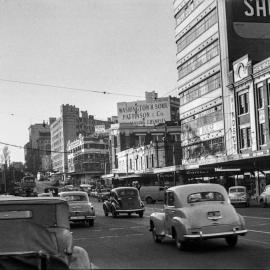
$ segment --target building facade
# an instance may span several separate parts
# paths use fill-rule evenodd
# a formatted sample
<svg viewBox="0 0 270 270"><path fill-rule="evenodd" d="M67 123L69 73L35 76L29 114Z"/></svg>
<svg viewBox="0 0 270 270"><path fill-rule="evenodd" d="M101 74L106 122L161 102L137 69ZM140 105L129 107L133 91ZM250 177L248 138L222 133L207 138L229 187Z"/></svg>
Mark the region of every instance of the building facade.
<svg viewBox="0 0 270 270"><path fill-rule="evenodd" d="M51 168L51 138L49 125L46 122L41 124L34 124L29 127L29 142L25 145L24 149L25 153L25 163L27 171L28 171L36 175L38 171L49 171ZM44 160L48 161L45 164Z"/></svg>
<svg viewBox="0 0 270 270"><path fill-rule="evenodd" d="M253 170L247 169L241 155L248 156L250 151L263 151L267 144L268 120L269 116L265 112L267 105L262 110L262 104L266 101L260 97L257 102L257 95L267 94L267 83L259 83L259 77L257 78L259 90L247 91L249 83L255 83L254 79L248 83L247 77L259 76L254 66L252 71L250 59L255 65L269 57L270 33L268 5L265 1L219 0L174 0L174 14L176 25L177 69L178 73L178 92L180 100L180 106L179 110L182 134L182 148L183 164L185 168L185 174L190 174L189 178L208 176L218 177L223 180L227 178L246 178L251 170L251 177L259 167L247 163ZM231 70L237 77L232 77ZM252 74L245 77L245 73Z"/></svg>
<svg viewBox="0 0 270 270"><path fill-rule="evenodd" d="M75 182L82 183L91 183L89 182L99 179L103 175L110 171L109 157L108 142L105 138L101 138L93 136L89 137L85 137L80 134L78 138L72 141L68 141L67 147L68 155L68 174L73 178Z"/></svg>
<svg viewBox="0 0 270 270"><path fill-rule="evenodd" d="M109 128L110 122L101 120L94 119L94 115L88 115L87 111L81 111L76 107L72 105L66 104L68 105L61 105L60 112L60 117L53 122L50 126L51 136L52 162L53 166L53 170L57 171L61 173L68 173L67 145L68 141L73 141L77 139L79 135L86 136L93 134L95 131L95 124L108 126Z"/></svg>

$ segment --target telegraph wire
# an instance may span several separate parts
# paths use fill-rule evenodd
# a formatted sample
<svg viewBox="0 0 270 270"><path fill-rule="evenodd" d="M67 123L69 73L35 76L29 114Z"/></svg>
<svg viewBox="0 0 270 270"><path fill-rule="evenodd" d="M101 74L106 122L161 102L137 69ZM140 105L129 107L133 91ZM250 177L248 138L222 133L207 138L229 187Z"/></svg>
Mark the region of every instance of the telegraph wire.
<svg viewBox="0 0 270 270"><path fill-rule="evenodd" d="M94 90L83 88L72 87L55 85L53 84L49 84L36 82L32 82L16 80L10 80L8 79L0 78L0 81L6 82L13 83L21 84L38 86L43 87L57 88L62 89L75 91L88 92L101 94L108 95L115 95L122 96L137 97L142 98L142 96L135 95L129 94L125 94L117 92L103 91Z"/></svg>

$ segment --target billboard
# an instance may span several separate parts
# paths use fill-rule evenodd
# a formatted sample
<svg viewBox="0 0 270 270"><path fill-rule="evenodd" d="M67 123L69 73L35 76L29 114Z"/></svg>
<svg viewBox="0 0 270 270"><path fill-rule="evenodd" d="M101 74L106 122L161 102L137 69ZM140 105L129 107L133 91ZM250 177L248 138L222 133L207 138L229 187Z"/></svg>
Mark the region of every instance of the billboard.
<svg viewBox="0 0 270 270"><path fill-rule="evenodd" d="M165 123L165 121L171 121L170 104L169 98L160 98L155 101L147 103L146 101L126 102L122 102L117 104L118 118L118 123L127 123L137 125L143 125L147 126L156 125L160 123Z"/></svg>
<svg viewBox="0 0 270 270"><path fill-rule="evenodd" d="M230 65L230 69L232 69L232 63L247 53L255 64L256 63L266 58L270 55L270 0L226 0L226 13L227 25L228 45L228 49Z"/></svg>

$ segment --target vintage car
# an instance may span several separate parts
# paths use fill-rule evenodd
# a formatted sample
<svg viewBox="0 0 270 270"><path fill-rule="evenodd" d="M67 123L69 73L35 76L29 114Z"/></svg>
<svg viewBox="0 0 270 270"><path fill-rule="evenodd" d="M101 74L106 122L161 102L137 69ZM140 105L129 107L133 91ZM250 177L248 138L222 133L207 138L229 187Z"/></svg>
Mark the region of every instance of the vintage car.
<svg viewBox="0 0 270 270"><path fill-rule="evenodd" d="M266 207L270 205L270 185L267 185L262 193L259 195L258 200L259 204L263 207Z"/></svg>
<svg viewBox="0 0 270 270"><path fill-rule="evenodd" d="M223 186L216 184L190 184L172 187L166 190L164 205L164 212L160 213L157 212L150 215L150 231L152 231L153 238L156 242L160 242L166 235L175 241L177 248L182 249L189 247L192 240L219 238L225 238L228 245L232 247L237 245L238 235L244 236L247 232L243 217L239 215L229 201L228 194Z"/></svg>
<svg viewBox="0 0 270 270"><path fill-rule="evenodd" d="M250 199L249 194L248 194L245 186L233 186L229 188L228 196L229 196L231 203L231 204L236 205L242 205L246 207L249 207L250 203Z"/></svg>
<svg viewBox="0 0 270 270"><path fill-rule="evenodd" d="M83 248L73 245L72 233L70 232L69 219L69 212L67 202L58 198L30 198L15 197L11 198L1 198L0 201L0 233L0 269L45 269L49 270L58 269L89 269L91 266L87 252Z"/></svg>
<svg viewBox="0 0 270 270"><path fill-rule="evenodd" d="M108 216L109 213L111 213L113 217L117 217L120 213L126 213L130 216L133 212L139 215L139 217L143 217L144 211L144 206L143 202L142 202L137 188L131 187L119 187L111 190L109 199L103 202L103 208L105 216Z"/></svg>
<svg viewBox="0 0 270 270"><path fill-rule="evenodd" d="M59 194L60 198L61 198L67 201L69 206L69 217L70 221L75 222L83 222L89 225L89 226L93 226L94 225L95 215L95 210L93 205L89 200L88 194L86 192L80 191L68 191L64 192L60 192Z"/></svg>
<svg viewBox="0 0 270 270"><path fill-rule="evenodd" d="M98 201L102 202L106 200L108 200L108 199L110 195L110 189L102 189L97 193L97 197Z"/></svg>

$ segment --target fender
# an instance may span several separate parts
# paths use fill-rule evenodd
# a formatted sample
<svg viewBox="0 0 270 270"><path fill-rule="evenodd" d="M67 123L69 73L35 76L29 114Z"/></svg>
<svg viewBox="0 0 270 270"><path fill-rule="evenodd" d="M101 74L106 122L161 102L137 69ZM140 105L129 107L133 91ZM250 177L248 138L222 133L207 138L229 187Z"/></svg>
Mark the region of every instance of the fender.
<svg viewBox="0 0 270 270"><path fill-rule="evenodd" d="M111 203L108 201L104 201L103 205L105 206L108 212L110 212L111 208Z"/></svg>
<svg viewBox="0 0 270 270"><path fill-rule="evenodd" d="M156 229L156 233L159 235L165 235L165 213L161 213L155 212L150 215L150 232L153 228L153 225Z"/></svg>
<svg viewBox="0 0 270 270"><path fill-rule="evenodd" d="M72 269L91 269L91 266L87 251L83 248L78 246L74 246L73 249L72 255L69 256L69 268Z"/></svg>
<svg viewBox="0 0 270 270"><path fill-rule="evenodd" d="M245 226L245 221L242 215L238 214L239 220L240 223L242 228L246 227Z"/></svg>
<svg viewBox="0 0 270 270"><path fill-rule="evenodd" d="M177 217L173 217L172 221L172 225L175 229L180 241L184 240L184 235L188 233L188 231L189 227L190 227L186 218Z"/></svg>

